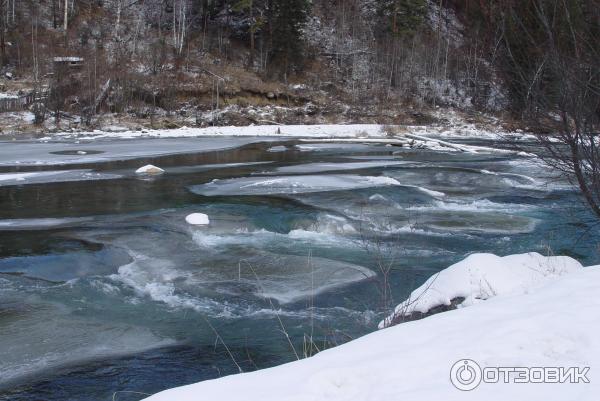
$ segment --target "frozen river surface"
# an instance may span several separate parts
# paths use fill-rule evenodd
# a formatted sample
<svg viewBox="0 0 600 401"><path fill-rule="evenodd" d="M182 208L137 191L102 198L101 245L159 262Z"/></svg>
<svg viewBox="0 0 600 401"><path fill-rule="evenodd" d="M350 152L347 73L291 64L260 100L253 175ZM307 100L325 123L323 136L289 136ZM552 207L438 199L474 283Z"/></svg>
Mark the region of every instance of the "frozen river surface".
<svg viewBox="0 0 600 401"><path fill-rule="evenodd" d="M475 252L507 254L535 251L568 254L589 265L599 261L592 245L598 241L594 231L584 234L589 216L574 191L532 158L505 153L446 152L369 144L316 143L246 137L240 138L166 139L50 143L28 142L0 143L0 400L110 400L116 390L149 393L239 371L269 367L348 340L372 331L386 311L381 293L381 266L391 265L389 303L403 298L433 273ZM150 177L135 175L135 169L150 162L163 168L166 173ZM197 212L210 216L209 226L190 226L184 217ZM139 400L142 394L118 393L118 400ZM307 351L305 339L311 335L315 345ZM282 325L291 337L293 349L282 332Z"/></svg>

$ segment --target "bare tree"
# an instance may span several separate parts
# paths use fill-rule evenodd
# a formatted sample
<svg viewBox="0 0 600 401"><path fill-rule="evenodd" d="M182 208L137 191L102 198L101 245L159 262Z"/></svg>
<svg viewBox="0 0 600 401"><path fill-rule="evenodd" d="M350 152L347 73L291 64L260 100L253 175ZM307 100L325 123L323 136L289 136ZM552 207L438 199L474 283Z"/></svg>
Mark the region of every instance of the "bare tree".
<svg viewBox="0 0 600 401"><path fill-rule="evenodd" d="M537 0L509 8L503 23L505 30L504 36L506 65L511 69L510 75L514 103L518 104L523 117L536 129L538 139L545 152L542 156L547 163L560 171L579 188L585 200L595 215L600 219L600 52L599 36L600 6L597 0Z"/></svg>

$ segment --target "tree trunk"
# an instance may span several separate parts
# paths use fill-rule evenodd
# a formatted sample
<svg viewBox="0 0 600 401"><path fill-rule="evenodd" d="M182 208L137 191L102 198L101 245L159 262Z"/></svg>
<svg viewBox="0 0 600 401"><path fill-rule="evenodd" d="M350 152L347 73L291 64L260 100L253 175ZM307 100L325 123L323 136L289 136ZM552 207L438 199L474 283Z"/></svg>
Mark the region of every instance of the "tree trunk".
<svg viewBox="0 0 600 401"><path fill-rule="evenodd" d="M0 66L3 66L7 64L6 56L5 37L6 26L5 25L4 11L5 5L5 0L0 0Z"/></svg>
<svg viewBox="0 0 600 401"><path fill-rule="evenodd" d="M255 42L254 32L255 33L256 28L255 23L253 17L253 3L251 0L250 5L250 19L251 23L250 30L250 55L249 62L251 69L254 65Z"/></svg>
<svg viewBox="0 0 600 401"><path fill-rule="evenodd" d="M64 7L64 18L63 27L65 32L65 36L68 29L68 0L65 0Z"/></svg>

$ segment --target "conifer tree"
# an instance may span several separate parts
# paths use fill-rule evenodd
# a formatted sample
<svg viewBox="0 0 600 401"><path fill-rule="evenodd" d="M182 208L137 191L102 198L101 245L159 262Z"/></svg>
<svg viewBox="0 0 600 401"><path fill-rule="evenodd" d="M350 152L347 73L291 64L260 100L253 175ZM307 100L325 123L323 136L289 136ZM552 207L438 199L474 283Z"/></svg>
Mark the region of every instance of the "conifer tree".
<svg viewBox="0 0 600 401"><path fill-rule="evenodd" d="M304 57L304 49L302 37L302 29L307 19L308 13L310 9L310 3L306 0L281 0L272 2L272 42L271 61L280 66L283 73L286 75L293 66L300 66Z"/></svg>
<svg viewBox="0 0 600 401"><path fill-rule="evenodd" d="M379 0L379 12L384 15L389 21L387 25L390 32L397 36L413 35L424 22L428 11L427 0Z"/></svg>

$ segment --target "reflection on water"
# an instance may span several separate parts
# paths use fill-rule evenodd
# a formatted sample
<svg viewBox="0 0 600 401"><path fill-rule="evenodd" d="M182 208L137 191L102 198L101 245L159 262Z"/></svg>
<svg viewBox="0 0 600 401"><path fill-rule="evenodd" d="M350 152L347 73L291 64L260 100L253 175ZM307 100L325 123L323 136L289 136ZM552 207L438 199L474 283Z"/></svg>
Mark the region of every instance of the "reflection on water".
<svg viewBox="0 0 600 401"><path fill-rule="evenodd" d="M177 155L131 157L100 162L71 161L69 165L3 166L0 173L85 169L104 173L109 178L59 182L49 180L0 183L0 344L0 400L87 400L110 399L114 391L125 390L150 393L166 388L237 372L236 362L248 371L292 360L295 354L281 333L280 318L301 355L304 333L312 332L321 347L333 346L374 330L383 311L377 285L378 259L394 257L395 265L391 275L392 293L397 301L434 272L476 251L505 254L552 248L555 253L569 252L588 264L596 261L594 232L580 239L588 214L573 191L532 160L515 156L406 150L373 145L310 144L292 141L249 144L234 149L184 153L180 141ZM151 162L167 171L156 178L135 176L134 169ZM208 214L212 223L206 227L188 226L184 217L194 211ZM138 400L141 394L122 393L118 400ZM227 354L207 320L233 352ZM69 148L58 155L89 157ZM99 156L103 146L87 147ZM110 144L111 153L119 152L118 145Z"/></svg>

